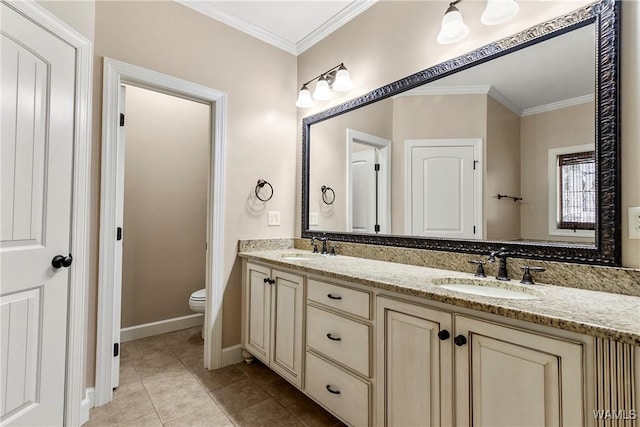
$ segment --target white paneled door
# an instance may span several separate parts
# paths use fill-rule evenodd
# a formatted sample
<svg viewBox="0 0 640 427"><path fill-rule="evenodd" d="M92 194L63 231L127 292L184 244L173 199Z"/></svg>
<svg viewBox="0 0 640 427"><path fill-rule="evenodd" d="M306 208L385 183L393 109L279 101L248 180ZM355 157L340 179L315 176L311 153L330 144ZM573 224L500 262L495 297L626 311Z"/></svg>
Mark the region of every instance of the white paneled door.
<svg viewBox="0 0 640 427"><path fill-rule="evenodd" d="M359 151L352 153L351 162L352 186L351 190L352 198L352 231L364 233L374 233L376 221L375 215L376 205L376 176L375 167L376 157L375 148Z"/></svg>
<svg viewBox="0 0 640 427"><path fill-rule="evenodd" d="M424 140L420 141L410 141L407 150L407 162L410 202L408 207L409 219L409 234L416 236L424 236L438 238L455 238L470 239L481 238L480 228L481 224L481 175L477 166L479 162L480 140Z"/></svg>
<svg viewBox="0 0 640 427"><path fill-rule="evenodd" d="M0 276L1 354L0 425L62 425L64 412L67 327L67 305L69 280L71 208L74 127L75 49L2 2L1 7L1 135ZM54 268L51 261L58 255L57 261L58 268Z"/></svg>

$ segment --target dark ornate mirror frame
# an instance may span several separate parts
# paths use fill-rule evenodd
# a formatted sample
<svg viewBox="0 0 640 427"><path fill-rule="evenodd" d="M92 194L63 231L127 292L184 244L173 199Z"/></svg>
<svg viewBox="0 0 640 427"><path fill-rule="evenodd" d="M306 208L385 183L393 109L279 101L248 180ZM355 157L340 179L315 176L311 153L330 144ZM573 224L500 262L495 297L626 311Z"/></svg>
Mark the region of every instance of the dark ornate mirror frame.
<svg viewBox="0 0 640 427"><path fill-rule="evenodd" d="M571 13L540 24L512 36L484 46L474 51L416 73L302 120L302 238L326 236L329 240L477 254L484 254L504 246L512 256L531 259L615 266L620 264L621 257L619 143L619 79L620 2L615 0L602 0ZM422 238L405 236L309 231L309 208L310 126L451 74L592 23L595 23L596 49L595 112L596 176L598 188L598 215L595 245L569 245L561 243L533 243Z"/></svg>

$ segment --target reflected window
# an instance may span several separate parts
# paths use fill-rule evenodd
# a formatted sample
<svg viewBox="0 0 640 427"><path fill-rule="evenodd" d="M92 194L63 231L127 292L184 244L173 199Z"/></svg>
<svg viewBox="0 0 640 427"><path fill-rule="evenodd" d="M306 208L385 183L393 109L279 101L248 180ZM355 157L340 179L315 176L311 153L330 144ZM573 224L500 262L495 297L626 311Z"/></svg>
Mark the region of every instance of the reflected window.
<svg viewBox="0 0 640 427"><path fill-rule="evenodd" d="M581 152L558 155L558 182L559 186L558 221L557 227L561 229L578 230L595 230L596 213L595 153L594 151Z"/></svg>

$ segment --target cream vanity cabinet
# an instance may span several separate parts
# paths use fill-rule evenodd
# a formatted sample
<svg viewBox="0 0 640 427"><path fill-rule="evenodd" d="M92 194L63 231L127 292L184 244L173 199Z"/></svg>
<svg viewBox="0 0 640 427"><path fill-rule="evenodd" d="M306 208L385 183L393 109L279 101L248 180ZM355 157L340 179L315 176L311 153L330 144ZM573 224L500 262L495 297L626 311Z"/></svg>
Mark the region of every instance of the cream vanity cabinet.
<svg viewBox="0 0 640 427"><path fill-rule="evenodd" d="M585 360L583 344L498 324L491 322L379 296L377 303L378 369L377 409L379 424L388 426L419 425L516 426L520 425L569 426L587 426L585 418Z"/></svg>
<svg viewBox="0 0 640 427"><path fill-rule="evenodd" d="M364 426L372 424L372 377L373 373L372 346L373 326L371 320L372 293L323 281L309 278L307 282L306 362L305 391L318 402L348 423L355 426Z"/></svg>
<svg viewBox="0 0 640 427"><path fill-rule="evenodd" d="M303 331L304 289L304 277L270 268L263 265L247 262L245 266L243 296L244 313L243 344L246 350L293 384L302 388Z"/></svg>

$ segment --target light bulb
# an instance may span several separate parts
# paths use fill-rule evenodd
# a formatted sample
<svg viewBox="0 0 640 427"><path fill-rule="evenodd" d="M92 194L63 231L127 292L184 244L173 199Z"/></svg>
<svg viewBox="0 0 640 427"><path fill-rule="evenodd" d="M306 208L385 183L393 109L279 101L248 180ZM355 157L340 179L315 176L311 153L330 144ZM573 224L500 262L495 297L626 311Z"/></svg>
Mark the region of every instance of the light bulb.
<svg viewBox="0 0 640 427"><path fill-rule="evenodd" d="M467 36L469 32L469 28L464 24L462 16L458 9L454 6L450 5L445 14L442 20L442 26L437 38L437 42L441 44L450 44L461 40Z"/></svg>
<svg viewBox="0 0 640 427"><path fill-rule="evenodd" d="M312 106L313 105L313 101L311 95L311 93L306 85L303 85L299 93L298 98L296 102L296 106L302 108L307 108Z"/></svg>
<svg viewBox="0 0 640 427"><path fill-rule="evenodd" d="M481 22L486 25L496 25L507 21L515 16L519 10L519 4L514 0L488 0L486 8L481 17Z"/></svg>
<svg viewBox="0 0 640 427"><path fill-rule="evenodd" d="M353 86L348 70L341 64L336 74L335 79L333 83L332 88L337 91L347 91L352 90Z"/></svg>
<svg viewBox="0 0 640 427"><path fill-rule="evenodd" d="M331 98L332 94L327 81L325 77L321 76L316 84L315 90L313 94L313 98L317 100L327 100Z"/></svg>

